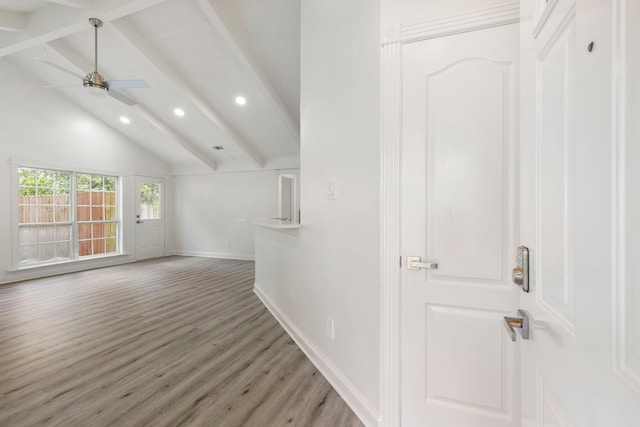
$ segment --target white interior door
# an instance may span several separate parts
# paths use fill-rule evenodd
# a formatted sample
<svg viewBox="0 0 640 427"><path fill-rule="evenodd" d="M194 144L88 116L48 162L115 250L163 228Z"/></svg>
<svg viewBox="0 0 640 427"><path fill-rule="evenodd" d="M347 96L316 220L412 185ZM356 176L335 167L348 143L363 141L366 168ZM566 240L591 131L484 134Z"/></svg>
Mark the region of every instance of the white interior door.
<svg viewBox="0 0 640 427"><path fill-rule="evenodd" d="M519 291L511 282L510 272L516 240L517 174L515 168L518 128L518 25L514 24L407 44L403 46L402 185L402 419L405 426L442 426L495 427L520 425L519 394L518 346L511 342L503 327L503 317L517 307ZM437 269L408 269L410 255L437 264Z"/></svg>
<svg viewBox="0 0 640 427"><path fill-rule="evenodd" d="M136 177L136 260L164 256L165 252L165 243L164 232L165 228L164 217L164 179L144 177Z"/></svg>
<svg viewBox="0 0 640 427"><path fill-rule="evenodd" d="M624 152L617 158L616 145L625 127L614 133L617 123L611 119L620 106L613 91L616 81L614 65L622 65L614 50L625 27L611 28L624 22L626 2L594 0L521 1L522 80L521 197L521 243L531 249L531 292L521 294L521 306L529 315L532 327L529 339L521 341L522 391L522 426L618 426L640 426L640 323L636 313L640 305L637 290L631 291L623 269L625 246L618 243L622 237L634 239L637 248L639 232L627 234L624 229L624 194L618 191L630 176L624 174ZM636 20L627 22L627 28L638 27L637 3L635 3ZM639 206L637 196L628 206ZM637 52L640 39L633 41Z"/></svg>

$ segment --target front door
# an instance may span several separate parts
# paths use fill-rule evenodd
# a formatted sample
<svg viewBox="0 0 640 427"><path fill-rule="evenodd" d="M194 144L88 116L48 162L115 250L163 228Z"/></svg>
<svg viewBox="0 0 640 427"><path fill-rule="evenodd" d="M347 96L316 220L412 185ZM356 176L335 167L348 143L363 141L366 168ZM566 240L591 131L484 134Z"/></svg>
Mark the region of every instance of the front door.
<svg viewBox="0 0 640 427"><path fill-rule="evenodd" d="M402 163L402 256L402 423L406 426L444 426L495 427L520 425L518 346L511 342L503 327L503 318L518 306L519 291L511 282L510 269L517 240L517 213L518 79L518 24L512 24L407 44L403 46ZM408 257L420 257L421 265Z"/></svg>
<svg viewBox="0 0 640 427"><path fill-rule="evenodd" d="M165 228L164 217L164 179L144 177L136 177L136 260L165 256L165 243L164 232Z"/></svg>
<svg viewBox="0 0 640 427"><path fill-rule="evenodd" d="M626 163L636 170L639 157L633 150L624 151L624 97L634 95L620 88L618 94L612 89L623 84L623 62L625 29L638 28L640 15L636 2L591 0L521 1L522 83L521 93L522 125L520 174L521 190L521 243L531 249L531 287L528 293L521 292L521 306L530 318L531 330L529 339L521 340L522 392L522 426L630 427L640 425L640 322L636 274L625 276L623 254L631 247L621 244L629 239L638 243L638 180L626 182L631 190L625 204L624 183L630 175L623 174ZM628 38L631 55L639 59L640 38ZM637 110L628 116L630 125L638 122ZM627 140L629 148L639 146L637 137ZM636 215L626 216L626 209L634 204ZM635 10L635 21L627 14ZM629 260L634 264L638 263L637 257ZM629 229L625 231L625 216Z"/></svg>

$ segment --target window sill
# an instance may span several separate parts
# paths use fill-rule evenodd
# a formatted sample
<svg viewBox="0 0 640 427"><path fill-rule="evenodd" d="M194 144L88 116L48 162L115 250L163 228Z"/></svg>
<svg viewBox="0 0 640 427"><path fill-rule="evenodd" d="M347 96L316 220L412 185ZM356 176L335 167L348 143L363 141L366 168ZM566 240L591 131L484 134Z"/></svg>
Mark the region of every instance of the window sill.
<svg viewBox="0 0 640 427"><path fill-rule="evenodd" d="M84 258L69 260L59 262L24 266L5 270L9 273L18 273L24 271L40 270L62 268L63 266L78 265L96 263L101 263L100 261L105 259L114 260L129 258L131 255L127 253L118 253Z"/></svg>

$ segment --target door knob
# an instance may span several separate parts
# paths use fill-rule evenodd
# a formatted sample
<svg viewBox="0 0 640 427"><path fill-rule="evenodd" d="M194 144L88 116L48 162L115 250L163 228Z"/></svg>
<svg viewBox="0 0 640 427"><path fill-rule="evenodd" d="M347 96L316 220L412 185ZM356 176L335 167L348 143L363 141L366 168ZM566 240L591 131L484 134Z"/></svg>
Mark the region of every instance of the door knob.
<svg viewBox="0 0 640 427"><path fill-rule="evenodd" d="M505 316L504 319L505 323L504 324L513 342L517 341L516 340L516 330L514 329L519 329L522 339L529 339L529 318L525 311L518 309L517 311L518 317L513 317Z"/></svg>

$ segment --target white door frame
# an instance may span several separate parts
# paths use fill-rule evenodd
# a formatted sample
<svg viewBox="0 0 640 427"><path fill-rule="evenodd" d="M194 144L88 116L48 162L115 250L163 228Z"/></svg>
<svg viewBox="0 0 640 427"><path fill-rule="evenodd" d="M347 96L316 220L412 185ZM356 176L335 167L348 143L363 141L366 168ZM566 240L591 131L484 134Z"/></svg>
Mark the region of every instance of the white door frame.
<svg viewBox="0 0 640 427"><path fill-rule="evenodd" d="M519 22L519 1L513 2L456 16L408 25L399 24L386 29L383 35L382 54L381 93L382 97L381 154L381 243L380 264L381 272L380 377L380 410L379 425L387 427L400 426L401 414L401 321L401 238L401 166L402 154L401 150L402 102L402 49L405 44L471 31Z"/></svg>

